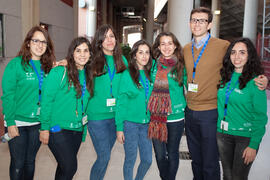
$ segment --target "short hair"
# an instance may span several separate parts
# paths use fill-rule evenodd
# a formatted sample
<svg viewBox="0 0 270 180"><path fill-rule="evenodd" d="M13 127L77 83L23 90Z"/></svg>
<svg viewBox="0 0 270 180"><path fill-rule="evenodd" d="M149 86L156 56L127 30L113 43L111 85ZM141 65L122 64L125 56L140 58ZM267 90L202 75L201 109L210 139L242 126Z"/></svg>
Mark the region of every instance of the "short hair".
<svg viewBox="0 0 270 180"><path fill-rule="evenodd" d="M190 19L192 19L192 15L195 13L206 13L208 16L208 23L211 23L213 18L213 15L210 9L206 7L198 7L200 8L196 8L191 11L190 15Z"/></svg>

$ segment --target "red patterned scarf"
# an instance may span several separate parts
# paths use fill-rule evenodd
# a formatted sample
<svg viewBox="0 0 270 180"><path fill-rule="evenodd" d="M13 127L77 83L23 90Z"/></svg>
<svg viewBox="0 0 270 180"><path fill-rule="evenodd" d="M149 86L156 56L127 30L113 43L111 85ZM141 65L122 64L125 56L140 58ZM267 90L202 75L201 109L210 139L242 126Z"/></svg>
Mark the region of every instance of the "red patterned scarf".
<svg viewBox="0 0 270 180"><path fill-rule="evenodd" d="M169 87L167 75L176 64L177 60L176 56L170 59L165 59L162 56L158 58L157 65L157 71L153 90L149 99L148 106L148 108L151 114L150 122L149 126L148 133L149 138L152 138L157 139L163 142L167 142L167 125L166 127L167 119L167 115L171 113L172 112L171 105L171 101L169 91Z"/></svg>

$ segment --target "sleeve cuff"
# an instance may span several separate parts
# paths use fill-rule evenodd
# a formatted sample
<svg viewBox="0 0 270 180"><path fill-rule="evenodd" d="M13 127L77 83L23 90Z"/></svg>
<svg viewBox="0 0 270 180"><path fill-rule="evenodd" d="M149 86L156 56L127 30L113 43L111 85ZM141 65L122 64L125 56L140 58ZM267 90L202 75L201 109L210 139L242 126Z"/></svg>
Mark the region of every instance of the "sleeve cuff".
<svg viewBox="0 0 270 180"><path fill-rule="evenodd" d="M260 143L254 141L250 141L248 148L249 147L253 149L256 149L257 150L259 146Z"/></svg>

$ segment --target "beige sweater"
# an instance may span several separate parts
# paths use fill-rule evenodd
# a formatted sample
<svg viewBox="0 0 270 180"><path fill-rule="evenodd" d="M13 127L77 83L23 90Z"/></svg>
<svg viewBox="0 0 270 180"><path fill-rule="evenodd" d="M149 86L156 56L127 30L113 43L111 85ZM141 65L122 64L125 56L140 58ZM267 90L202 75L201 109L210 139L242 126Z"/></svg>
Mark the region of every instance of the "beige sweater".
<svg viewBox="0 0 270 180"><path fill-rule="evenodd" d="M222 66L223 58L230 43L227 41L212 37L209 41L199 62L197 65L194 83L198 84L198 93L192 92L187 92L187 106L191 109L196 111L211 110L217 108L217 85L220 79L220 70ZM192 76L194 64L193 61L191 48L192 44L191 42L184 47L184 57L187 74L188 83L192 83ZM199 54L202 48L198 49L194 48L194 61L196 61Z"/></svg>

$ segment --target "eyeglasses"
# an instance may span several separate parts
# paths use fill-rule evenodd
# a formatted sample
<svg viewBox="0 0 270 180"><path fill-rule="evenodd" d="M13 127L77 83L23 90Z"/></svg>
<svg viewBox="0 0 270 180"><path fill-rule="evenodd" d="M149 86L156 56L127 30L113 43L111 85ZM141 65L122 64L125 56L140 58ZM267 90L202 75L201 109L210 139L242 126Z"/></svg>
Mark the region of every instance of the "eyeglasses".
<svg viewBox="0 0 270 180"><path fill-rule="evenodd" d="M36 45L42 44L43 46L47 46L47 42L45 41L41 41L37 39L31 39L32 42Z"/></svg>
<svg viewBox="0 0 270 180"><path fill-rule="evenodd" d="M196 19L194 18L189 21L193 24L197 24L195 23L199 22L199 24L203 24L208 22L208 20L206 19Z"/></svg>

